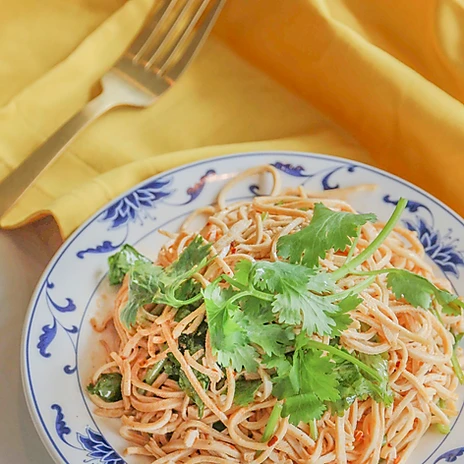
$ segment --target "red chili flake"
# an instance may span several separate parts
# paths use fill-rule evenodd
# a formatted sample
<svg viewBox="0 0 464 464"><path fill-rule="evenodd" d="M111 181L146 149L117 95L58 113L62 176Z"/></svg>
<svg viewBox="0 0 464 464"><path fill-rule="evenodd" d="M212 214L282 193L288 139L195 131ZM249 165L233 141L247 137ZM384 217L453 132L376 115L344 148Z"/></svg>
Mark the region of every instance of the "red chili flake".
<svg viewBox="0 0 464 464"><path fill-rule="evenodd" d="M270 440L269 440L267 445L270 447L274 445L278 440L277 436L274 435Z"/></svg>
<svg viewBox="0 0 464 464"><path fill-rule="evenodd" d="M396 364L396 368L399 368L401 364L401 361L397 361Z"/></svg>

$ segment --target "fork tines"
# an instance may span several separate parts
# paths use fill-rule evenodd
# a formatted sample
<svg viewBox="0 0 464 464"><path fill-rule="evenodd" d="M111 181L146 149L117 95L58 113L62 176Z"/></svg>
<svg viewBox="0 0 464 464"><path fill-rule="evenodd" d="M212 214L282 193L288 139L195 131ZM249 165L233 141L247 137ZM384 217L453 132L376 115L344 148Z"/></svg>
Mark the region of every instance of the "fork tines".
<svg viewBox="0 0 464 464"><path fill-rule="evenodd" d="M169 78L175 80L185 67L208 34L226 0L162 0L158 1L152 16L127 52L128 57L132 60L133 64L142 66L146 69L157 74L168 74Z"/></svg>

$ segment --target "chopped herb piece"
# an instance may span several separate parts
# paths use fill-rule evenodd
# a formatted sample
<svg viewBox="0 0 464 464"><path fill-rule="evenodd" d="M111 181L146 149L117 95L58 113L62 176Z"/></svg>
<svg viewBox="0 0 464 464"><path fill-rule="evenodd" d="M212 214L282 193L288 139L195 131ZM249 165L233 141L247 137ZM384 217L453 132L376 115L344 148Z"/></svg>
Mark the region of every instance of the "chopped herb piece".
<svg viewBox="0 0 464 464"><path fill-rule="evenodd" d="M278 422L282 412L283 407L282 403L278 402L274 405L265 428L261 441L264 443L268 442L274 434L276 430Z"/></svg>
<svg viewBox="0 0 464 464"><path fill-rule="evenodd" d="M148 369L145 375L144 382L150 385L152 385L162 372L163 372L165 364L166 364L167 360L168 359L164 358L152 366Z"/></svg>
<svg viewBox="0 0 464 464"><path fill-rule="evenodd" d="M185 374L176 358L170 352L168 355L168 360L164 366L164 370L172 380L178 382L179 386L194 402L198 408L198 414L200 418L203 416L204 408L204 403L198 395ZM195 375L199 381L203 389L207 390L209 386L209 378L205 375L193 369Z"/></svg>
<svg viewBox="0 0 464 464"><path fill-rule="evenodd" d="M309 422L310 430L310 435L311 437L315 442L318 438L318 431L316 418Z"/></svg>
<svg viewBox="0 0 464 464"><path fill-rule="evenodd" d="M449 425L441 424L436 424L436 428L438 432L445 435L449 434L451 429Z"/></svg>
<svg viewBox="0 0 464 464"><path fill-rule="evenodd" d="M222 421L218 421L213 423L213 427L216 431L221 432L225 430L227 428Z"/></svg>
<svg viewBox="0 0 464 464"><path fill-rule="evenodd" d="M235 388L234 403L239 406L246 406L254 401L254 397L257 391L262 383L260 380L252 380L238 379L235 384Z"/></svg>
<svg viewBox="0 0 464 464"><path fill-rule="evenodd" d="M205 348L205 343L206 335L208 327L205 321L203 321L198 328L195 333L191 334L181 334L178 339L179 347L180 351L183 352L187 349L192 355L198 351Z"/></svg>
<svg viewBox="0 0 464 464"><path fill-rule="evenodd" d="M94 386L92 383L87 386L87 390L92 394L99 396L103 401L110 403L118 401L122 399L121 387L122 377L121 373L107 373L100 376L96 384Z"/></svg>
<svg viewBox="0 0 464 464"><path fill-rule="evenodd" d="M194 402L198 408L198 414L199 418L203 418L204 408L204 404L191 384L184 372L180 370L178 383L180 388L187 393L187 394ZM193 369L193 370L203 389L207 390L209 386L209 378L205 375Z"/></svg>

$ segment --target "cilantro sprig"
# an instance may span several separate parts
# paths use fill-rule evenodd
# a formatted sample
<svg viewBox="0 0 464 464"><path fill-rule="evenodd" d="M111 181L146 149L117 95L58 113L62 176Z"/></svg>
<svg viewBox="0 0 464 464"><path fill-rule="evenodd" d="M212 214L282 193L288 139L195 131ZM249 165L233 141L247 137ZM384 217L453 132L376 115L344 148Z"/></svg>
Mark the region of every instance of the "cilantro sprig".
<svg viewBox="0 0 464 464"><path fill-rule="evenodd" d="M293 331L286 324L278 324L273 313L269 302L263 296L272 298L272 295L262 293L261 298L257 298L254 291L235 291L232 287L226 288L220 286L219 279L203 289L203 294L212 348L220 364L224 366L231 366L237 371L244 369L248 372L255 372L258 366L257 359L259 357L260 351L269 355L279 355L284 353L286 348L294 337Z"/></svg>
<svg viewBox="0 0 464 464"><path fill-rule="evenodd" d="M464 303L455 295L447 291L440 289L427 279L421 276L406 270L394 269L388 270L387 283L397 298L405 298L411 305L425 309L430 309L434 299L441 307L443 313L450 315L459 315L464 307Z"/></svg>
<svg viewBox="0 0 464 464"><path fill-rule="evenodd" d="M295 349L291 359L286 358L289 365L282 369L274 379L273 394L279 399L284 401L282 416L289 416L290 422L296 425L300 422L310 423L314 420L320 419L323 413L329 408L334 412L340 414L352 404L356 398L365 399L370 396L377 401L382 402L388 406L393 402L393 396L388 384L388 363L380 356L354 355L349 353L345 350L310 339L301 334L297 337Z"/></svg>
<svg viewBox="0 0 464 464"><path fill-rule="evenodd" d="M351 259L346 261L344 265L332 273L332 278L337 281L354 271L359 266L375 253L375 252L382 244L388 236L393 230L397 224L408 203L407 199L401 198L398 202L392 214L383 228L372 242L360 253Z"/></svg>
<svg viewBox="0 0 464 464"><path fill-rule="evenodd" d="M288 258L291 263L304 265L311 268L316 267L320 258L324 258L328 250L343 251L351 244L351 239L359 236L359 227L370 221L374 223L377 219L374 214L358 214L332 211L321 203L317 203L314 208L313 216L310 225L293 234L280 237L277 245L278 255L285 259Z"/></svg>
<svg viewBox="0 0 464 464"><path fill-rule="evenodd" d="M234 301L249 296L271 304L266 307L271 310L278 323L293 326L300 325L309 335L314 333L335 336L348 327L351 321L347 313L356 308L360 300L353 298L352 293L343 293L337 298L337 293L325 294L334 287L314 271L303 266L278 261L274 262L260 261L253 264L248 261L242 261L237 264L237 272L234 279L224 274L222 277L228 284L242 291L233 296Z"/></svg>
<svg viewBox="0 0 464 464"><path fill-rule="evenodd" d="M108 275L110 284L113 285L121 284L125 276L136 263L152 263L149 259L136 250L135 248L128 244L124 244L119 251L108 258L109 271Z"/></svg>
<svg viewBox="0 0 464 464"><path fill-rule="evenodd" d="M128 328L136 323L139 309L148 303L161 303L182 309L179 319L204 299L206 311L206 320L213 352L219 365L232 368L238 372L254 372L260 367L267 369L273 380L273 395L278 399L261 440L266 443L275 431L279 417L288 417L292 424L309 423L314 437L316 432L315 422L328 410L335 414L342 414L358 398L363 400L369 397L388 406L394 399L389 386L388 359L381 355L367 355L341 347L338 337L353 323L350 314L363 302L359 295L384 273L388 286L397 299L404 299L414 306L429 310L441 321L443 315L460 315L464 306L464 302L455 295L437 287L427 279L406 270L391 268L365 272L359 267L375 253L395 227L407 204L406 200L400 199L392 215L371 243L356 255L355 251L364 224L377 220L375 215L333 211L321 204L316 204L309 225L292 234L280 237L277 243L278 261L239 261L232 276L222 275L202 290L191 277L209 263L210 247L200 236L196 237L173 264L166 268L154 265L132 247L126 246L110 258L110 283L121 283L125 273L129 274L129 299L121 314L122 321ZM245 405L252 401L261 382L238 379L236 386L235 404ZM322 269L319 264L330 250L346 255L344 265L332 272ZM349 275L365 276L363 280L346 290L339 287L339 281ZM464 376L455 351L451 361L460 382L464 384ZM454 334L456 348L462 334ZM322 343L322 338L328 336L330 344Z"/></svg>
<svg viewBox="0 0 464 464"><path fill-rule="evenodd" d="M233 277L224 275L203 291L213 351L221 365L252 372L260 364L273 373L273 395L280 400L276 407L295 424L301 421L313 424L328 409L337 414L342 414L356 398L364 399L370 397L389 406L394 399L389 386L388 360L379 355L372 356L348 352L336 342L326 345L313 337L328 336L334 341L351 323L350 313L363 301L357 295L372 284L379 274L387 274L387 283L396 298L404 298L413 305L432 310L434 300L445 314L461 314L464 304L457 296L438 288L425 278L407 271L392 268L375 271L360 271L359 267L378 249L393 230L408 202L401 198L390 218L371 243L356 256L354 252L363 225L376 219L374 215L364 215L332 211L321 204L317 204L310 224L296 233L279 238L277 245L278 254L282 261L242 261L237 264ZM331 249L337 252L344 251L351 245L345 263L337 270L329 272L318 267L319 261ZM348 290L341 290L336 283L349 274L363 275L367 278ZM452 362L459 379L464 379L456 355ZM276 427L270 424L268 434Z"/></svg>
<svg viewBox="0 0 464 464"><path fill-rule="evenodd" d="M165 304L177 308L191 304L202 298L201 294L198 289L192 296L192 285L189 280L193 275L208 264L211 244L205 243L203 238L198 235L194 239L171 265L165 268L155 265L150 261L131 247L124 247L117 253L109 258L110 270L114 283L122 280L121 275L127 271L129 275L129 294L127 303L121 312L121 320L128 329L136 323L138 311L142 307L150 303Z"/></svg>

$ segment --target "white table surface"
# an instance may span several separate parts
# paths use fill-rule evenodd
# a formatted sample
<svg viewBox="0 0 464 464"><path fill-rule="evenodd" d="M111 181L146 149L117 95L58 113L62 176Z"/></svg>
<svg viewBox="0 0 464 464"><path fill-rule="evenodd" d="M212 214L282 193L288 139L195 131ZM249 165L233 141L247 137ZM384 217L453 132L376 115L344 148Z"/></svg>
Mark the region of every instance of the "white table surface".
<svg viewBox="0 0 464 464"><path fill-rule="evenodd" d="M42 272L61 242L56 226L52 221L45 219L37 223L18 230L10 231L0 230L0 367L0 409L2 416L0 423L0 464L49 464L53 462L42 443L36 431L29 414L23 392L20 368L20 349L23 323L31 295Z"/></svg>

